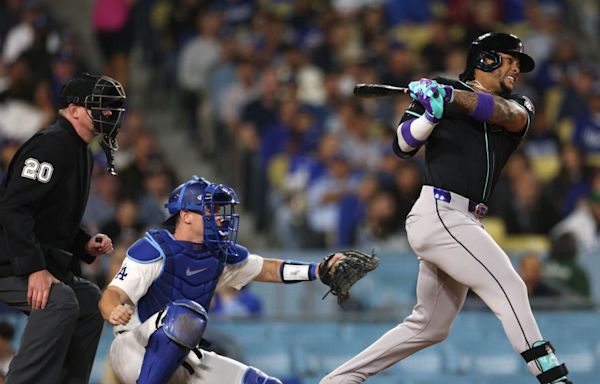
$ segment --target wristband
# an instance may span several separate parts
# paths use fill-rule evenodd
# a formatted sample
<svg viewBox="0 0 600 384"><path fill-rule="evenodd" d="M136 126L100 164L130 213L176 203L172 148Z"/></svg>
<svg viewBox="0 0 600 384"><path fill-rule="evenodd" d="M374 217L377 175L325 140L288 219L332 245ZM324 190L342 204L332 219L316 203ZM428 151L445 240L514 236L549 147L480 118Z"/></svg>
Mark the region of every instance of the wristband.
<svg viewBox="0 0 600 384"><path fill-rule="evenodd" d="M419 140L414 137L410 129L412 124L415 120L416 119L411 119L402 123L400 128L402 136L404 140L409 146L414 148L418 148L424 144L424 141Z"/></svg>
<svg viewBox="0 0 600 384"><path fill-rule="evenodd" d="M490 120L493 114L494 108L494 98L492 94L486 93L479 93L478 91L477 96L478 98L476 108L469 116L477 120L482 122L486 122Z"/></svg>
<svg viewBox="0 0 600 384"><path fill-rule="evenodd" d="M292 283L297 283L303 281L311 281L316 279L316 263L307 263L296 261L290 260L286 260L281 264L280 271L280 277L282 282L287 284Z"/></svg>

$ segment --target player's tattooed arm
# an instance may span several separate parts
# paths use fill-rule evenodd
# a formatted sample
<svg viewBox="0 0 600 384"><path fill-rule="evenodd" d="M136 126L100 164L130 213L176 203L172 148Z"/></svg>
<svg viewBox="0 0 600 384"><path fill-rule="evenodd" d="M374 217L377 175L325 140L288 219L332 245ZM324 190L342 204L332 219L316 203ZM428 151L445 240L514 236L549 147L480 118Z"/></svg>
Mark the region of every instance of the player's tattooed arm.
<svg viewBox="0 0 600 384"><path fill-rule="evenodd" d="M518 132L523 130L527 126L528 116L525 110L515 103L498 96L493 96L494 104L493 113L491 117L487 122L499 125L512 132ZM464 109L468 114L472 114L476 109L478 102L478 95L477 93L460 90L455 90L453 104L457 105Z"/></svg>
<svg viewBox="0 0 600 384"><path fill-rule="evenodd" d="M122 289L112 285L109 285L103 293L99 303L99 308L104 319L113 325L126 325L130 320L133 313L131 307L132 303L129 297Z"/></svg>

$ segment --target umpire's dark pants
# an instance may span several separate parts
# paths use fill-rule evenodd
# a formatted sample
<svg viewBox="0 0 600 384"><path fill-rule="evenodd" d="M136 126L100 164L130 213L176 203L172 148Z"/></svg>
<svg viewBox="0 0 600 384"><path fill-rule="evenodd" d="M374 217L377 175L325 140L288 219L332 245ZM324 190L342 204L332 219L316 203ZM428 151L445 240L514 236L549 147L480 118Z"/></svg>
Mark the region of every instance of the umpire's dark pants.
<svg viewBox="0 0 600 384"><path fill-rule="evenodd" d="M52 285L47 306L40 310L32 310L27 301L27 277L12 277L0 277L0 298L4 303L29 315L28 321L23 334L18 352L11 362L6 380L6 384L31 384L35 383L54 384L77 384L88 383L89 377L102 330L103 321L98 308L98 303L101 293L98 287L85 279L76 277L68 283L60 283Z"/></svg>

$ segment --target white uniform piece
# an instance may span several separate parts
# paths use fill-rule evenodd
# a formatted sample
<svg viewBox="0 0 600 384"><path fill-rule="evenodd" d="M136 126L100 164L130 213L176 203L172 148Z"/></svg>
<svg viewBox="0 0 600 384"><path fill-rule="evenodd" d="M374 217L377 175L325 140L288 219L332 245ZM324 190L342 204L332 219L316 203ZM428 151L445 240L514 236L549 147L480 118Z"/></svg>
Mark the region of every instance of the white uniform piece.
<svg viewBox="0 0 600 384"><path fill-rule="evenodd" d="M114 328L115 338L111 346L109 356L114 371L118 378L125 384L135 384L141 368L148 339L162 323L163 313L159 319L157 313L150 317L141 325L136 307L131 320L126 326L118 326ZM212 352L202 350L202 359L198 358L193 352L189 353L185 361L194 371L193 375L184 367L179 367L168 384L180 383L193 384L236 384L241 383L248 366L234 360L224 357ZM127 269L127 275L121 280L118 273L110 284L123 290L135 305L144 296L151 285L160 275L163 265L163 259L150 263L140 263L127 257L121 266ZM263 258L257 255L250 254L244 263L233 266L225 266L217 284L217 288L228 286L240 289L251 281L260 273L263 263ZM210 315L208 325L210 327Z"/></svg>

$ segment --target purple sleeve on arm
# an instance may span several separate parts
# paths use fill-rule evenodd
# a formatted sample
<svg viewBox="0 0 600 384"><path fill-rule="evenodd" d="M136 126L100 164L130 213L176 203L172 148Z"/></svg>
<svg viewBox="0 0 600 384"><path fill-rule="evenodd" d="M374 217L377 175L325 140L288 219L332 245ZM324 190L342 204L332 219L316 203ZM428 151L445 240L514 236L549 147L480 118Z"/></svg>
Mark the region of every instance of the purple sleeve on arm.
<svg viewBox="0 0 600 384"><path fill-rule="evenodd" d="M493 95L486 93L477 93L478 97L477 105L475 109L469 116L479 121L483 122L487 122L492 117L494 109L494 99Z"/></svg>
<svg viewBox="0 0 600 384"><path fill-rule="evenodd" d="M402 123L400 128L402 136L406 143L410 146L414 148L417 148L424 144L424 141L419 140L414 137L410 129L412 122L416 120L417 119L411 119Z"/></svg>

